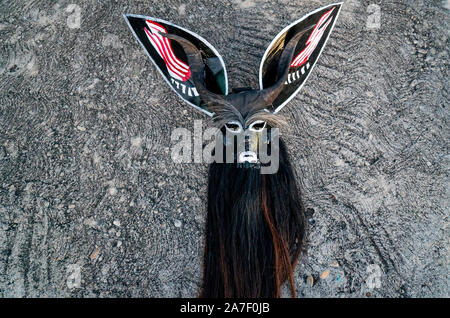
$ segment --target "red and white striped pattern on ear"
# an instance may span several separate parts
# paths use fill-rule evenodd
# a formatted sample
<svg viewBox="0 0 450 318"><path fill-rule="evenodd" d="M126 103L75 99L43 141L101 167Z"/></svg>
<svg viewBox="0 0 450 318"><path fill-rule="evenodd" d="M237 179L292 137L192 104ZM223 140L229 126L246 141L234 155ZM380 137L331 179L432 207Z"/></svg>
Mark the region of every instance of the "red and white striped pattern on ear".
<svg viewBox="0 0 450 318"><path fill-rule="evenodd" d="M167 31L164 27L157 23L150 20L146 20L146 23L150 30L150 32L146 27L144 29L150 42L161 57L165 62L168 71L171 76L176 79L184 82L188 80L191 74L189 66L176 57L171 46L170 40L160 35L159 33L167 33Z"/></svg>
<svg viewBox="0 0 450 318"><path fill-rule="evenodd" d="M335 8L333 8L327 12L321 17L316 26L307 40L305 49L296 56L291 64L291 67L298 67L302 65L307 62L309 58L314 51L321 39L326 29L330 23L332 19L329 19L324 25L324 23L329 17Z"/></svg>

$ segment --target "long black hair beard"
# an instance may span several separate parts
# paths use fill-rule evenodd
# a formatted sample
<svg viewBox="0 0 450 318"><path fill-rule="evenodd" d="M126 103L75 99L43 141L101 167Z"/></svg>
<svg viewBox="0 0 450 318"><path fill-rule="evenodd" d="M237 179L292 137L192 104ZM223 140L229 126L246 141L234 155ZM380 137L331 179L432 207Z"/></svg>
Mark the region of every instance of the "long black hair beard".
<svg viewBox="0 0 450 318"><path fill-rule="evenodd" d="M296 182L295 173L291 166L284 142L279 139L279 170L274 174L261 174L258 168L242 168L232 163L214 163L209 166L208 209L206 229L206 241L204 257L204 270L201 297L280 297L281 286L288 280L290 286L291 294L295 298L295 288L293 270L300 254L304 248L305 230L304 208Z"/></svg>

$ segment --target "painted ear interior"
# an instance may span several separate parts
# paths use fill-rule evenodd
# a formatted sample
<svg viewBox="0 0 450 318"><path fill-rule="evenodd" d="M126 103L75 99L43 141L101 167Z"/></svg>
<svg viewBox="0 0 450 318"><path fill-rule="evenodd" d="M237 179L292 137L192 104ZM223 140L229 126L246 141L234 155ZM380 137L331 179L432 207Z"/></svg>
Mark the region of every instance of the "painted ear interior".
<svg viewBox="0 0 450 318"><path fill-rule="evenodd" d="M212 45L195 33L166 21L159 19L145 16L129 14L125 14L124 17L131 30L145 51L171 88L185 101L190 105L212 117L213 112L208 109L205 102L200 96L192 78L192 70L187 57L181 45L175 41L160 34L172 34L184 38L197 48L201 53L202 62L204 63L204 81L206 89L214 94L224 95L228 95L228 86L226 68L222 58Z"/></svg>
<svg viewBox="0 0 450 318"><path fill-rule="evenodd" d="M279 111L298 93L306 81L309 75L316 63L331 33L343 3L336 3L318 9L299 19L284 29L276 36L267 49L261 62L259 76L260 90L271 87L277 82L280 72L279 68L282 52L291 39L303 32L305 33L299 37L289 68L288 76L280 93L272 103L274 114Z"/></svg>

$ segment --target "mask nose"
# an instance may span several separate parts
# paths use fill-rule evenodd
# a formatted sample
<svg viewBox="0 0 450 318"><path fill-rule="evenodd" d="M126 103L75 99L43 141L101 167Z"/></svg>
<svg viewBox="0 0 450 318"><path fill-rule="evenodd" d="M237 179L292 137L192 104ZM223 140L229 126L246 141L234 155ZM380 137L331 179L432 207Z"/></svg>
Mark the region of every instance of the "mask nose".
<svg viewBox="0 0 450 318"><path fill-rule="evenodd" d="M254 149L250 149L251 147L250 142L251 144L250 135L245 135L244 140L244 151L239 154L238 161L240 163L257 163L258 161L258 157L256 152L252 150L256 150Z"/></svg>

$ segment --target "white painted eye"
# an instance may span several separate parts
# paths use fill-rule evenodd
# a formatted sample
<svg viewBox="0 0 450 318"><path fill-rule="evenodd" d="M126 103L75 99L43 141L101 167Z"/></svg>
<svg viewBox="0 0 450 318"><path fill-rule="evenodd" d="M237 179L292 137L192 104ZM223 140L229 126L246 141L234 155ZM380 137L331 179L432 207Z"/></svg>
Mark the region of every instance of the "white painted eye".
<svg viewBox="0 0 450 318"><path fill-rule="evenodd" d="M264 121L258 120L249 125L249 129L250 131L255 132L261 132L266 126L266 122Z"/></svg>
<svg viewBox="0 0 450 318"><path fill-rule="evenodd" d="M242 126L239 122L235 121L232 121L225 124L226 130L230 132L230 133L237 134L242 132Z"/></svg>

